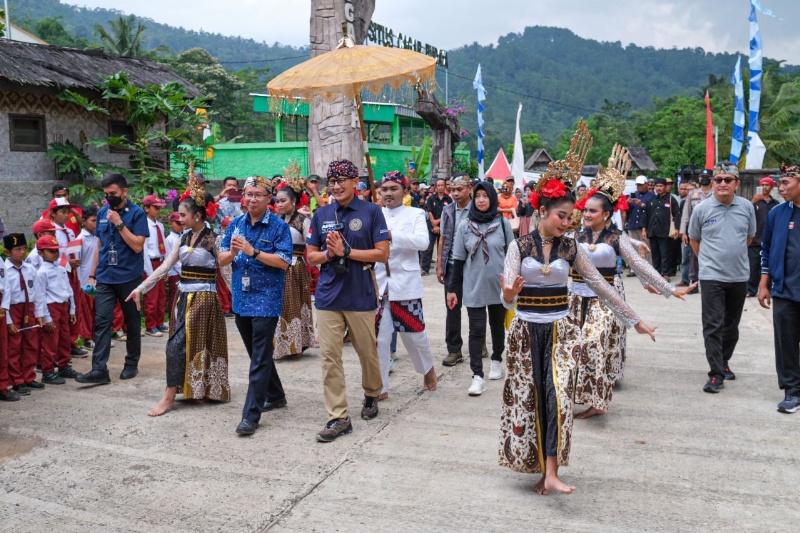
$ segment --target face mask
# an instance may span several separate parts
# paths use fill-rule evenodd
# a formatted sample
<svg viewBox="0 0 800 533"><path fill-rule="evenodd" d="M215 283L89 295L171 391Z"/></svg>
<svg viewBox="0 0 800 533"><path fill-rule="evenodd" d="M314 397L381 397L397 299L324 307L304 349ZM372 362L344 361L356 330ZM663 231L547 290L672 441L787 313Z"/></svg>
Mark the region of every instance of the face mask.
<svg viewBox="0 0 800 533"><path fill-rule="evenodd" d="M702 178L700 182L702 186L706 186L710 185L711 181L711 179L709 178Z"/></svg>
<svg viewBox="0 0 800 533"><path fill-rule="evenodd" d="M110 207L113 209L115 209L120 206L123 202L123 198L116 196L107 195L106 194L105 199Z"/></svg>

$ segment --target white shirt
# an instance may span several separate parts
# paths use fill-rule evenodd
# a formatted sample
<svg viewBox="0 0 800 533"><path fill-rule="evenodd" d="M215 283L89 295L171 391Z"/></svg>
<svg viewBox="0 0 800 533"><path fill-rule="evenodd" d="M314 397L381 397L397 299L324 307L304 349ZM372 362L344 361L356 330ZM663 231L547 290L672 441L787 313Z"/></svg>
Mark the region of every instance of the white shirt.
<svg viewBox="0 0 800 533"><path fill-rule="evenodd" d="M42 318L47 322L51 322L52 318L49 312L48 304L69 302L69 312L71 315L75 314L75 305L72 291L66 270L55 263L45 261L37 272L34 287L35 314L36 318Z"/></svg>
<svg viewBox="0 0 800 533"><path fill-rule="evenodd" d="M14 305L26 302L26 295L20 285L20 280L19 276L21 272L28 288L28 300L31 304L35 302L34 284L37 272L35 267L27 262L23 262L19 270L8 258L4 263L5 269L5 290L3 294L1 307L6 310L6 323L11 324L12 322L9 310Z"/></svg>
<svg viewBox="0 0 800 533"><path fill-rule="evenodd" d="M174 246L180 246L181 234L173 231L165 238L166 256L169 256ZM169 276L176 276L181 274L181 263L179 259L169 270L168 273Z"/></svg>
<svg viewBox="0 0 800 533"><path fill-rule="evenodd" d="M151 259L162 259L168 254L160 252L158 244L158 233L157 228L160 229L162 237L166 236L163 224L157 221L152 220L148 218L149 237L146 237L144 250L147 257ZM166 248L166 238L164 243Z"/></svg>
<svg viewBox="0 0 800 533"><path fill-rule="evenodd" d="M81 263L78 269L78 274L80 285L84 286L89 282L89 278L94 268L95 256L99 242L96 236L84 229L83 228L79 236L82 242L81 259Z"/></svg>
<svg viewBox="0 0 800 533"><path fill-rule="evenodd" d="M55 233L59 246L60 255L58 262L62 261L62 257L66 254L68 243L76 239L74 232L69 228L65 226L60 226L54 223L56 229ZM64 267L67 272L71 272L72 268L67 260Z"/></svg>
<svg viewBox="0 0 800 533"><path fill-rule="evenodd" d="M25 261L26 263L31 265L36 271L40 268L43 262L41 257L38 252L38 250L35 246L29 253Z"/></svg>
<svg viewBox="0 0 800 533"><path fill-rule="evenodd" d="M394 209L382 208L387 225L391 233L391 238L389 260L390 276L387 277L384 264L378 262L375 266L375 272L380 296L382 296L388 284L389 301L397 301L419 299L423 297L424 291L419 260L418 252L427 249L429 244L429 235L424 210L402 205Z"/></svg>

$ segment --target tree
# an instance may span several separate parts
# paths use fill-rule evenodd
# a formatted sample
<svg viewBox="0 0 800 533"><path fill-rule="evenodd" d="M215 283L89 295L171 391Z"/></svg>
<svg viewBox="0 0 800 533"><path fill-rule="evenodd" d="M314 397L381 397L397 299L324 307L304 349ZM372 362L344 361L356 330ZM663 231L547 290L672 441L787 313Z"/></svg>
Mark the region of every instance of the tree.
<svg viewBox="0 0 800 533"><path fill-rule="evenodd" d="M66 91L58 97L88 111L91 117L97 119L104 125L110 108L122 108L131 134L90 139L88 144L119 149L129 154L129 167L98 165L101 170L112 170L125 175L130 183L133 197L140 197L154 192L163 196L169 189L182 186L184 180L171 177L169 170L169 157L173 155L178 161L189 159L193 149L201 144L200 127L206 120L205 116L196 113L197 108L208 107L207 97L189 98L184 85L175 82L139 87L130 83L125 73L121 72L105 78L99 89L102 95L99 103L75 91Z"/></svg>
<svg viewBox="0 0 800 533"><path fill-rule="evenodd" d="M683 164L692 164L702 168L705 161L705 141L706 119L705 104L701 97L674 96L669 98L655 100L655 109L634 128L662 175L667 176L674 175Z"/></svg>
<svg viewBox="0 0 800 533"><path fill-rule="evenodd" d="M536 150L540 148L545 148L546 146L537 133L531 132L529 133L521 134L522 147L524 156L529 157ZM506 152L508 158L513 158L514 144L511 143L507 145Z"/></svg>
<svg viewBox="0 0 800 533"><path fill-rule="evenodd" d="M38 21L32 31L40 38L53 46L57 46L79 48L87 48L90 44L88 40L83 38L75 38L67 32L61 21L61 17L47 17Z"/></svg>
<svg viewBox="0 0 800 533"><path fill-rule="evenodd" d="M152 50L144 50L144 33L146 26L133 15L125 17L120 16L117 20L110 20L110 31L100 24L94 25L94 31L106 51L111 54L129 57L137 57L152 58L171 51L166 47L160 46Z"/></svg>
<svg viewBox="0 0 800 533"><path fill-rule="evenodd" d="M3 7L0 7L0 37L4 37L5 35L5 12Z"/></svg>

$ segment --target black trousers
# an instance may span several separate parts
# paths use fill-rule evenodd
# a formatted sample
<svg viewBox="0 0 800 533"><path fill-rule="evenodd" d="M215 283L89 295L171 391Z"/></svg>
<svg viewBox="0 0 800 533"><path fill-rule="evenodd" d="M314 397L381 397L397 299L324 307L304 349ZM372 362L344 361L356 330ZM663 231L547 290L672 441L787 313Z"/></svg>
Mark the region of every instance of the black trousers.
<svg viewBox="0 0 800 533"><path fill-rule="evenodd" d="M746 296L747 282L724 282L709 280L701 280L702 291L701 293L703 332L706 355L710 368L708 375L723 380L725 367L732 356L739 338L738 326L740 321Z"/></svg>
<svg viewBox="0 0 800 533"><path fill-rule="evenodd" d="M651 250L652 264L655 269L661 276L670 275L672 260L672 241L674 240L667 237L649 237L649 242Z"/></svg>
<svg viewBox="0 0 800 533"><path fill-rule="evenodd" d="M682 243L681 239L670 239L671 243L671 253L670 270L668 275L673 276L677 274L678 269L681 265L682 259Z"/></svg>
<svg viewBox="0 0 800 533"><path fill-rule="evenodd" d="M533 381L536 387L537 401L535 406L539 429L537 431L541 450L543 446L546 457L558 457L559 430L558 420L560 415L558 407L557 393L552 366L552 358L553 343L557 341L554 337L554 325L550 323L526 323L530 333L531 353L531 366ZM545 465L540 465L543 472Z"/></svg>
<svg viewBox="0 0 800 533"><path fill-rule="evenodd" d="M421 269L424 272L428 273L430 270L434 249L434 247L438 241L440 235L429 231L429 244L428 248L420 253Z"/></svg>
<svg viewBox="0 0 800 533"><path fill-rule="evenodd" d="M110 354L113 314L117 301L120 302L127 330L125 366L136 367L140 358L141 348L141 317L134 301L125 302L126 299L141 282L141 278L136 278L128 282L119 284L96 283L95 308L96 322L94 338L95 346L93 351L92 370L107 370L107 364Z"/></svg>
<svg viewBox="0 0 800 533"><path fill-rule="evenodd" d="M236 314L235 319L236 326L242 338L251 361L249 372L249 383L243 411L242 418L254 422L259 422L265 401L276 401L282 399L285 395L273 358L273 343L275 331L279 317L246 317Z"/></svg>
<svg viewBox="0 0 800 533"><path fill-rule="evenodd" d="M463 286L459 286L456 292L457 299L457 303L452 310L447 306L446 299L447 290L446 285L444 290L445 294L446 321L445 328L445 337L448 353L456 353L461 351L463 346L463 342L461 330L462 324L462 306Z"/></svg>
<svg viewBox="0 0 800 533"><path fill-rule="evenodd" d="M800 302L783 298L772 297L776 367L780 389L784 390L786 395L796 396L800 395Z"/></svg>
<svg viewBox="0 0 800 533"><path fill-rule="evenodd" d="M748 255L750 270L750 277L747 286L747 295L754 296L757 294L761 276L760 255L761 249L761 245L751 246L748 247Z"/></svg>
<svg viewBox="0 0 800 533"><path fill-rule="evenodd" d="M469 335L468 339L470 359L470 365L473 375L484 377L482 354L486 341L487 312L488 310L488 320L492 341L492 351L491 360L501 361L505 342L505 335L504 322L506 308L501 304L496 304L483 307L467 307L467 311L469 323Z"/></svg>

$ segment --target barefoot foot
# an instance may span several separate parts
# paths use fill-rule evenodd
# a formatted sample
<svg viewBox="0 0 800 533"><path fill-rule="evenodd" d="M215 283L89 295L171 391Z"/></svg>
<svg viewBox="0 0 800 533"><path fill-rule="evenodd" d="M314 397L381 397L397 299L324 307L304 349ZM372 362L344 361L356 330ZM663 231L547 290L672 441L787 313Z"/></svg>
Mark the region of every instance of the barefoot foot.
<svg viewBox="0 0 800 533"><path fill-rule="evenodd" d="M433 367L424 375L424 386L425 390L432 391L436 390L437 382L437 378L436 373Z"/></svg>
<svg viewBox="0 0 800 533"><path fill-rule="evenodd" d="M378 401L382 401L388 399L389 395L389 393L387 392L382 392L378 397Z"/></svg>
<svg viewBox="0 0 800 533"><path fill-rule="evenodd" d="M606 411L602 409L599 409L594 407L590 407L590 408L575 416L580 419L585 419L590 418L594 416L600 416L604 415Z"/></svg>
<svg viewBox="0 0 800 533"><path fill-rule="evenodd" d="M168 397L164 396L153 409L148 412L148 415L152 417L160 416L172 409L174 405L174 397Z"/></svg>
<svg viewBox="0 0 800 533"><path fill-rule="evenodd" d="M563 482L561 479L554 475L550 476L546 476L544 483L544 489L548 491L553 491L568 495L569 495L575 490L575 486L570 486Z"/></svg>
<svg viewBox="0 0 800 533"><path fill-rule="evenodd" d="M545 476L542 476L539 481L535 484L534 488L538 495L548 495L549 491L545 488Z"/></svg>

